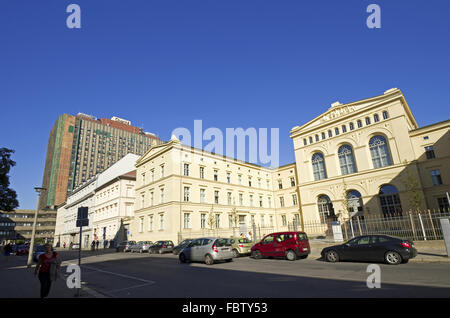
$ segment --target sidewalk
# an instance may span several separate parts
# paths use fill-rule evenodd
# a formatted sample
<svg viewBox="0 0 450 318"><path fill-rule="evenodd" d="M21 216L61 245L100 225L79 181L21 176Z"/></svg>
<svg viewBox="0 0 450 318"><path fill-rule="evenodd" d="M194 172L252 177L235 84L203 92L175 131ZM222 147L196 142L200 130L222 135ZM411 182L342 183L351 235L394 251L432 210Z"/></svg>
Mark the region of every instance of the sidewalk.
<svg viewBox="0 0 450 318"><path fill-rule="evenodd" d="M6 263L4 255L0 255L0 298L40 298L40 285L38 277L34 276L35 264L34 264L29 268L26 267L27 260L27 256L10 256ZM50 291L49 298L72 298L76 297L77 290L68 288L64 277L65 271L64 266L61 270L61 276L56 282L52 282L52 286ZM86 290L81 290L80 297L83 298L88 298L93 296Z"/></svg>
<svg viewBox="0 0 450 318"><path fill-rule="evenodd" d="M432 241L414 241L415 248L418 250L418 255L414 258L409 261L411 262L424 262L428 263L433 262L450 262L450 257L447 257L445 244L443 240L436 240ZM331 240L327 240L311 239L310 242L311 252L310 257L314 259L322 257L320 254L323 248L335 245L343 244L343 242L335 242Z"/></svg>

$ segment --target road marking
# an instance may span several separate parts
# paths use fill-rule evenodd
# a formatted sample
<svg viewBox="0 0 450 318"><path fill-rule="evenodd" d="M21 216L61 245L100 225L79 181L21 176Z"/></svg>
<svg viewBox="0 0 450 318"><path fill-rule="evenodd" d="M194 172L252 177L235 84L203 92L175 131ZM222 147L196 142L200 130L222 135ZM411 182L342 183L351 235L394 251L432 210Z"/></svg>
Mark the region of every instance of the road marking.
<svg viewBox="0 0 450 318"><path fill-rule="evenodd" d="M140 278L127 275L113 272L102 270L89 266L83 265L80 267L87 269L109 274L121 277L135 280L147 283L148 284L154 284L157 282L153 281L147 280Z"/></svg>

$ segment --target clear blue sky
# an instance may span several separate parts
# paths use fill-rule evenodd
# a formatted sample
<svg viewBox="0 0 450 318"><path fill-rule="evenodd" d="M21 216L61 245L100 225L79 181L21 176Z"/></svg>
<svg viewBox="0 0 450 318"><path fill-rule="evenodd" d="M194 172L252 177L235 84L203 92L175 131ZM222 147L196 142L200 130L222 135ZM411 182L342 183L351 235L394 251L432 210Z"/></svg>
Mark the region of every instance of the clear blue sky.
<svg viewBox="0 0 450 318"><path fill-rule="evenodd" d="M0 146L16 150L13 158L17 163L11 174L12 188L18 192L20 208L34 209L36 204L35 186L41 186L49 133L59 114L84 112L99 117L120 116L168 141L172 129L179 127L193 128L193 119L202 119L204 128L251 127L278 127L280 131L280 164L294 162L294 156L289 131L292 127L302 124L323 112L336 100L345 103L377 95L395 86L402 90L420 126L449 119L450 81L450 1L444 0L370 0L311 1L293 0L127 0L69 0L10 1L0 0L0 103L1 109ZM66 7L71 3L79 4L82 11L82 30L73 30L66 28ZM366 27L366 8L371 2L381 6L382 29L371 30Z"/></svg>

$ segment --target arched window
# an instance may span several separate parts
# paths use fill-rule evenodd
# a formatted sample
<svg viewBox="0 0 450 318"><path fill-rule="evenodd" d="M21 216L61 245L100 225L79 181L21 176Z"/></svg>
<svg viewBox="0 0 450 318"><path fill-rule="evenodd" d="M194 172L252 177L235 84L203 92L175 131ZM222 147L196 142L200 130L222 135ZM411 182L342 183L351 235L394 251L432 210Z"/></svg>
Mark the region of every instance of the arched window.
<svg viewBox="0 0 450 318"><path fill-rule="evenodd" d="M378 168L388 166L392 165L391 164L391 159L389 153L389 151L385 137L378 135L373 137L372 137L369 142L369 146L372 159L374 168Z"/></svg>
<svg viewBox="0 0 450 318"><path fill-rule="evenodd" d="M370 125L371 123L370 117L366 117L365 119L366 125Z"/></svg>
<svg viewBox="0 0 450 318"><path fill-rule="evenodd" d="M322 140L326 139L326 136L324 132L321 133L322 139Z"/></svg>
<svg viewBox="0 0 450 318"><path fill-rule="evenodd" d="M362 127L362 123L361 120L357 120L357 127L360 128Z"/></svg>
<svg viewBox="0 0 450 318"><path fill-rule="evenodd" d="M402 216L402 209L400 199L398 193L397 187L390 185L385 185L380 188L379 195L380 203L381 207L384 217L395 217Z"/></svg>
<svg viewBox="0 0 450 318"><path fill-rule="evenodd" d="M330 217L335 216L332 202L328 196L326 195L321 195L318 199L318 203L317 201L318 207L319 215L321 223L326 223L327 218Z"/></svg>
<svg viewBox="0 0 450 318"><path fill-rule="evenodd" d="M379 115L378 114L374 114L374 122L379 122Z"/></svg>
<svg viewBox="0 0 450 318"><path fill-rule="evenodd" d="M319 140L319 136L317 133L315 136L315 141L318 142Z"/></svg>
<svg viewBox="0 0 450 318"><path fill-rule="evenodd" d="M332 135L332 131L330 130L328 130L328 137L330 137L331 139Z"/></svg>
<svg viewBox="0 0 450 318"><path fill-rule="evenodd" d="M387 111L383 111L382 115L383 113L383 119L385 119L385 120L389 118L389 115Z"/></svg>
<svg viewBox="0 0 450 318"><path fill-rule="evenodd" d="M350 215L350 217L358 216L362 216L363 212L363 204L360 192L359 192L355 190L351 190L347 192L347 208Z"/></svg>
<svg viewBox="0 0 450 318"><path fill-rule="evenodd" d="M312 157L312 163L314 178L314 180L319 180L327 178L326 174L324 158L322 154L320 153L315 153Z"/></svg>
<svg viewBox="0 0 450 318"><path fill-rule="evenodd" d="M356 168L355 164L354 159L352 148L350 145L342 145L338 150L338 154L341 171L342 175L350 174L356 172Z"/></svg>
<svg viewBox="0 0 450 318"><path fill-rule="evenodd" d="M349 125L350 130L354 130L354 126L353 122L350 122Z"/></svg>

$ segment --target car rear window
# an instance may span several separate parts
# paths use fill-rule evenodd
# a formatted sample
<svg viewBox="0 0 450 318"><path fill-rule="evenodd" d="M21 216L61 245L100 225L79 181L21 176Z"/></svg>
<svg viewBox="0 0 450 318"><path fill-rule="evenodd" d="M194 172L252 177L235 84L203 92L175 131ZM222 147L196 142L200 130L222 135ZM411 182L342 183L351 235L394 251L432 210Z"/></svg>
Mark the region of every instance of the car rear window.
<svg viewBox="0 0 450 318"><path fill-rule="evenodd" d="M299 241L308 240L308 238L306 234L307 233L303 233L299 232L297 234L297 240Z"/></svg>
<svg viewBox="0 0 450 318"><path fill-rule="evenodd" d="M237 241L240 243L244 243L242 244L251 243L251 241L246 238L242 238Z"/></svg>
<svg viewBox="0 0 450 318"><path fill-rule="evenodd" d="M229 246L233 245L232 244L230 239L217 239L215 242L215 245L218 247Z"/></svg>

